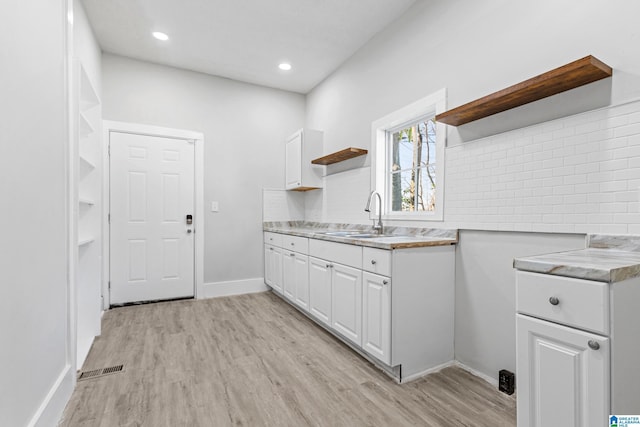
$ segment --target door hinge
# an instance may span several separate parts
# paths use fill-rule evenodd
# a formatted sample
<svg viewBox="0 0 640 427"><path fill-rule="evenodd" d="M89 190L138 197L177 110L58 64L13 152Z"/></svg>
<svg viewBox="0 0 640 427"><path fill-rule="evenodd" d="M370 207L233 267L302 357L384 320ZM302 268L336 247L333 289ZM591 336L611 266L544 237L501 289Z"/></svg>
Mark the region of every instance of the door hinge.
<svg viewBox="0 0 640 427"><path fill-rule="evenodd" d="M110 158L110 143L107 147L108 155Z"/></svg>
<svg viewBox="0 0 640 427"><path fill-rule="evenodd" d="M110 291L111 287L111 283L112 282L108 281L108 288Z"/></svg>
<svg viewBox="0 0 640 427"><path fill-rule="evenodd" d="M110 225L110 212L108 215L108 222Z"/></svg>

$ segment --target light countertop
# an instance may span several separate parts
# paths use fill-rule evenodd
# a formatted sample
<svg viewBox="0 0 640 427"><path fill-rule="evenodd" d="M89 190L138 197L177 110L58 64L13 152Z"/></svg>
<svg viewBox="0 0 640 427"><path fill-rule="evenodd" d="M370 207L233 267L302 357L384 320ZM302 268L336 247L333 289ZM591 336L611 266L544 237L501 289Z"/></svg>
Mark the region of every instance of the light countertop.
<svg viewBox="0 0 640 427"><path fill-rule="evenodd" d="M458 240L458 230L397 227L388 226L384 228L385 234L380 237L369 237L365 238L334 235L328 235L327 232L339 232L368 233L372 231L371 226L352 224L333 224L297 221L289 222L264 222L263 231L278 233L355 245L389 250L448 245L456 244Z"/></svg>
<svg viewBox="0 0 640 427"><path fill-rule="evenodd" d="M611 283L640 276L640 236L606 235L589 235L588 240L588 245L586 249L524 257L514 259L513 267L519 270Z"/></svg>

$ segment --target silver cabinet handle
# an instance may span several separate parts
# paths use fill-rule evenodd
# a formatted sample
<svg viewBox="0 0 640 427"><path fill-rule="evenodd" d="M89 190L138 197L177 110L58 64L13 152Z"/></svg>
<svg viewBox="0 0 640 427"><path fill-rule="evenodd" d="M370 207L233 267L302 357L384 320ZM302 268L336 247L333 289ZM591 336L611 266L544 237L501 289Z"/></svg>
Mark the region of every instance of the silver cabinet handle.
<svg viewBox="0 0 640 427"><path fill-rule="evenodd" d="M325 268L330 268L330 264L326 264Z"/></svg>
<svg viewBox="0 0 640 427"><path fill-rule="evenodd" d="M271 250L269 251L274 251L274 248L272 247L268 248Z"/></svg>
<svg viewBox="0 0 640 427"><path fill-rule="evenodd" d="M383 280L382 284L383 282L383 285L387 285L388 284L388 280Z"/></svg>
<svg viewBox="0 0 640 427"><path fill-rule="evenodd" d="M588 346L592 349L594 350L598 350L600 349L600 345L597 341L593 340L589 340L588 342Z"/></svg>
<svg viewBox="0 0 640 427"><path fill-rule="evenodd" d="M291 246L295 246L295 245L292 241L291 244L290 242Z"/></svg>
<svg viewBox="0 0 640 427"><path fill-rule="evenodd" d="M373 265L377 264L376 263L376 260L373 260L372 258L371 263Z"/></svg>
<svg viewBox="0 0 640 427"><path fill-rule="evenodd" d="M192 229L187 229L187 233L192 233Z"/></svg>
<svg viewBox="0 0 640 427"><path fill-rule="evenodd" d="M294 257L295 255L296 254L292 253L288 256Z"/></svg>
<svg viewBox="0 0 640 427"><path fill-rule="evenodd" d="M559 304L559 299L557 297L553 296L549 298L549 303L554 306Z"/></svg>

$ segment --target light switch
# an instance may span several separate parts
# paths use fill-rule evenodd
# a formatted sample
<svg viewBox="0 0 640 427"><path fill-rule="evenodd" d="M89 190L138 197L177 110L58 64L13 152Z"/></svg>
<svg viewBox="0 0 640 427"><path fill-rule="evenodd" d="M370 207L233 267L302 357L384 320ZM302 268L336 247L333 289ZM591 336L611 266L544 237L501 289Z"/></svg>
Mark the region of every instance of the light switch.
<svg viewBox="0 0 640 427"><path fill-rule="evenodd" d="M211 211L214 212L219 212L219 202L217 201L212 201L211 204Z"/></svg>

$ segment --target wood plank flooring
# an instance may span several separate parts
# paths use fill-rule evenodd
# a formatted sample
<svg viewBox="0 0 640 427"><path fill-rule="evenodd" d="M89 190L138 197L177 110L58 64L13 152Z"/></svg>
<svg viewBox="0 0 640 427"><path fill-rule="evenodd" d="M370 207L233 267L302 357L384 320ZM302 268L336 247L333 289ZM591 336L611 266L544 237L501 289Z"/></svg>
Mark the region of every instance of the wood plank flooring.
<svg viewBox="0 0 640 427"><path fill-rule="evenodd" d="M271 292L254 294L203 300L178 301L112 309L104 314L102 334L95 342L83 367L84 371L124 364L124 372L79 382L65 411L62 426L315 426L515 426L515 399L498 392L493 386L457 367L451 367L401 386Z"/></svg>

